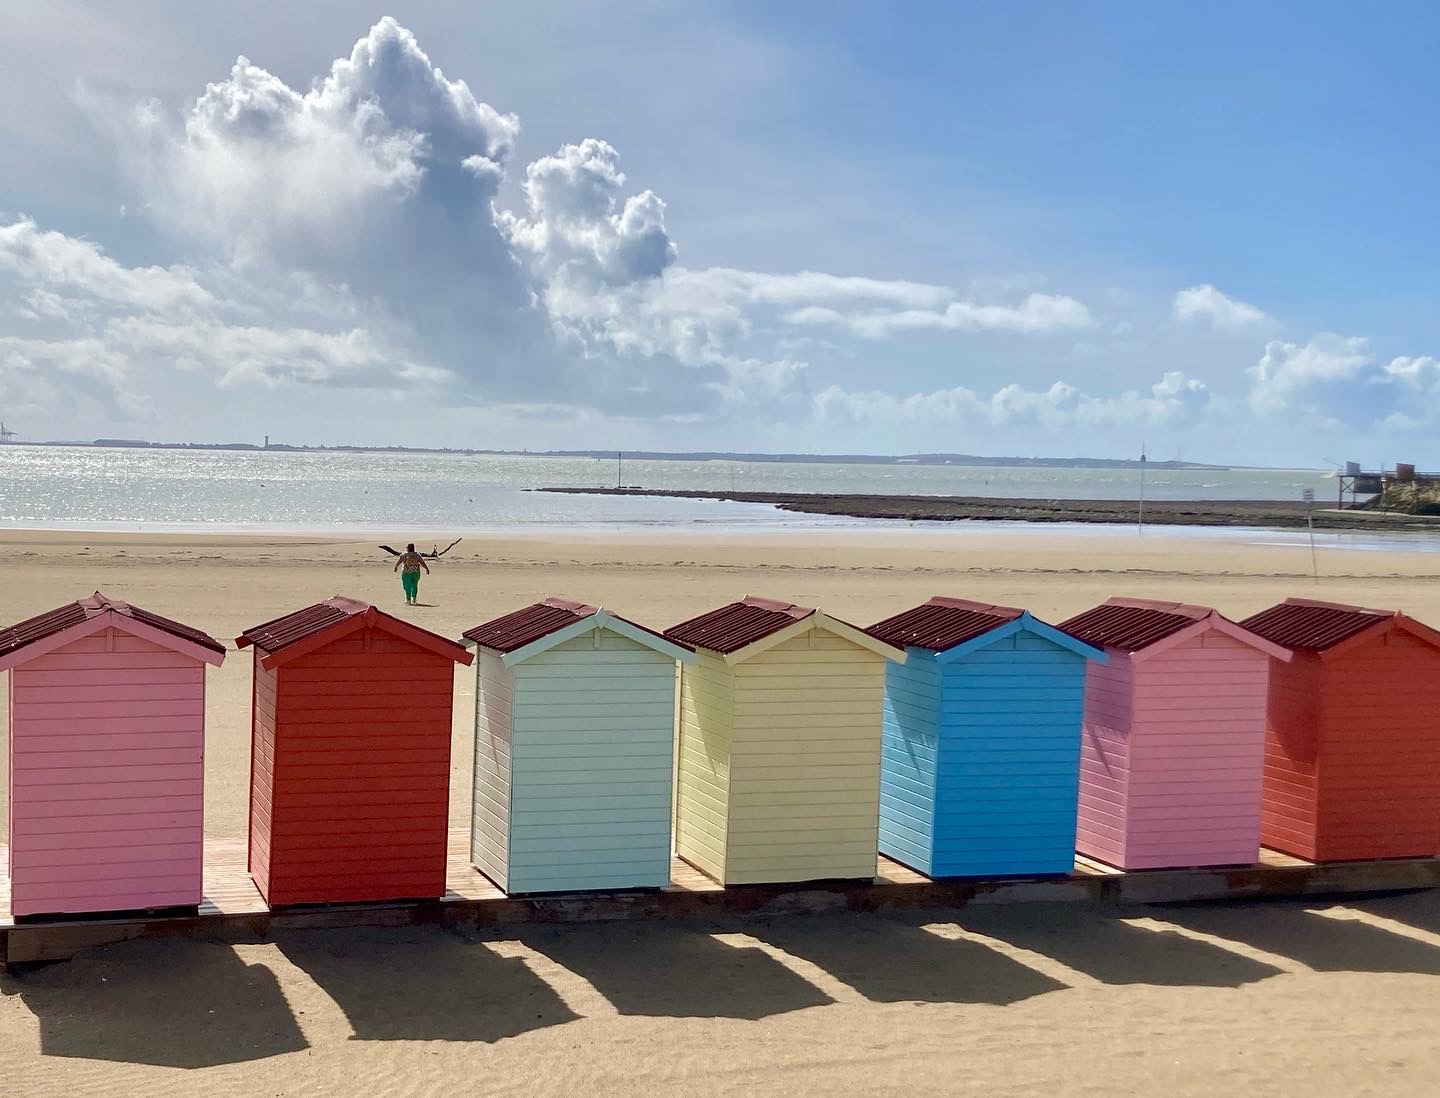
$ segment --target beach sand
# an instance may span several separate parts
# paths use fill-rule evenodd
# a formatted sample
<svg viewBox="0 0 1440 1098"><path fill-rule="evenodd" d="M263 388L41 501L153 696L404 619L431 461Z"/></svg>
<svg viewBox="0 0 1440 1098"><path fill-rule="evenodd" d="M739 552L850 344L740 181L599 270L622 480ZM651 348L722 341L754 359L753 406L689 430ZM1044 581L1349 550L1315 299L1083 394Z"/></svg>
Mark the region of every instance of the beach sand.
<svg viewBox="0 0 1440 1098"><path fill-rule="evenodd" d="M1349 901L1112 910L1053 905L891 915L530 928L464 935L431 929L292 933L262 944L232 946L203 941L138 942L93 951L70 962L0 976L0 1093L33 1094L620 1094L1218 1094L1428 1094L1440 1069L1440 893ZM1322 551L1316 584L1307 548L1196 538L1021 535L888 528L868 531L467 537L421 584L421 607L408 608L378 542L403 543L403 532L364 540L0 532L6 574L0 625L99 589L207 630L228 643L244 628L340 591L449 635L548 593L584 598L658 628L747 593L788 599L864 625L937 593L1021 605L1053 621L1117 594L1209 603L1238 618L1291 594L1391 607L1440 623L1440 554ZM208 680L207 831L217 837L245 834L250 655L234 653ZM472 681L458 674L451 820L468 821Z"/></svg>

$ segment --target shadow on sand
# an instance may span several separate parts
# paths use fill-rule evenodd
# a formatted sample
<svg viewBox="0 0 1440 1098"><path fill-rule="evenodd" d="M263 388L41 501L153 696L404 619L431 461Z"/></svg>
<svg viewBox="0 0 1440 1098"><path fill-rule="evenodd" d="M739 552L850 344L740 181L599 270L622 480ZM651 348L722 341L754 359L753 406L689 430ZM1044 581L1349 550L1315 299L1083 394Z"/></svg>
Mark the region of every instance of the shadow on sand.
<svg viewBox="0 0 1440 1098"><path fill-rule="evenodd" d="M1134 985L1237 987L1280 974L1280 969L1172 931L1155 931L1126 924L1115 914L1084 905L1038 904L1009 907L968 908L953 916L960 926L1053 959L1108 985ZM1127 912L1132 917L1151 915L1164 921L1170 916L1147 910Z"/></svg>
<svg viewBox="0 0 1440 1098"><path fill-rule="evenodd" d="M38 1018L42 1054L182 1068L197 1068L262 1059L308 1047L274 974L263 965L247 965L229 945L171 937L99 948L65 963L50 964L0 977L0 991L17 995Z"/></svg>
<svg viewBox="0 0 1440 1098"><path fill-rule="evenodd" d="M621 1014L678 1017L721 1017L752 1020L833 1002L828 996L758 948L731 946L710 936L720 928L672 922L658 923L616 923L522 928L517 936L522 942L590 982Z"/></svg>
<svg viewBox="0 0 1440 1098"><path fill-rule="evenodd" d="M929 912L925 918L876 914L844 914L785 918L745 924L738 928L794 956L809 961L874 1002L913 1001L1004 1005L1065 988L1064 984L979 943L944 938L923 928L924 922L953 921L954 912Z"/></svg>
<svg viewBox="0 0 1440 1098"><path fill-rule="evenodd" d="M480 943L435 927L416 927L396 930L296 931L276 935L275 943L284 956L319 985L341 1008L358 1040L432 1040L493 1042L536 1029L567 1023L577 1018L547 983L536 977L521 959L502 957Z"/></svg>
<svg viewBox="0 0 1440 1098"><path fill-rule="evenodd" d="M1376 926L1349 919L1341 920L1307 912L1304 908L1320 906L1314 899L1263 903L1230 902L1189 906L1155 907L1151 913L1158 919L1290 959L1322 972L1355 972L1440 974L1440 949ZM1353 900L1339 906L1385 915L1384 900Z"/></svg>

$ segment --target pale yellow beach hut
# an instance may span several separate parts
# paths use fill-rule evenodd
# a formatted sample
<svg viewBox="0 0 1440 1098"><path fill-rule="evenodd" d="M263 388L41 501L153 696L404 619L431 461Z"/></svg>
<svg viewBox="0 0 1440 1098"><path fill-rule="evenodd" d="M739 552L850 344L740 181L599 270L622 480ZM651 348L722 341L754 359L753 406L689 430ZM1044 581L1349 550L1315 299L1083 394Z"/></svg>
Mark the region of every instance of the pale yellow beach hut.
<svg viewBox="0 0 1440 1098"><path fill-rule="evenodd" d="M725 885L874 877L877 858L883 704L886 661L904 662L906 653L818 610L765 599L747 598L671 627L665 637L696 649L697 659L681 667L675 848L680 857Z"/></svg>

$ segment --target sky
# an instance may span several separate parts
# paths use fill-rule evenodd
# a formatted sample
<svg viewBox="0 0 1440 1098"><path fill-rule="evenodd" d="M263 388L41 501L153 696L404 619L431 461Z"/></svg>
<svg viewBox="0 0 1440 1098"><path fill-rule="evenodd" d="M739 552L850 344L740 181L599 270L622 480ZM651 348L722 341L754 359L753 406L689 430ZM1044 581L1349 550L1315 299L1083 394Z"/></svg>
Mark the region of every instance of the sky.
<svg viewBox="0 0 1440 1098"><path fill-rule="evenodd" d="M90 438L521 448L1127 456L1312 467L1351 461L1440 465L1440 149L1431 45L1440 33L1440 9L1429 3L867 3L836 2L398 3L368 11L349 0L194 6L185 0L16 0L0 52L0 419L27 439Z"/></svg>

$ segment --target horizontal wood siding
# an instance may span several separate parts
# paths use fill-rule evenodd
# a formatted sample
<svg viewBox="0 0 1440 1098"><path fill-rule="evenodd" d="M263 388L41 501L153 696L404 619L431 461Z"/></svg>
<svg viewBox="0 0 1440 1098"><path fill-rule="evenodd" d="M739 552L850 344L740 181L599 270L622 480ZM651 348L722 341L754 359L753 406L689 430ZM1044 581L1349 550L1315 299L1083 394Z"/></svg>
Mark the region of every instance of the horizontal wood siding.
<svg viewBox="0 0 1440 1098"><path fill-rule="evenodd" d="M511 798L512 715L515 677L498 655L481 650L476 661L476 707L474 781L472 813L472 864L503 889L508 887Z"/></svg>
<svg viewBox="0 0 1440 1098"><path fill-rule="evenodd" d="M609 630L602 629L571 639L514 667L513 771L508 892L515 893L665 887L670 879L676 660Z"/></svg>
<svg viewBox="0 0 1440 1098"><path fill-rule="evenodd" d="M1269 657L1218 631L1208 631L1137 666L1128 812L1125 869L1253 864L1258 858L1265 743Z"/></svg>
<svg viewBox="0 0 1440 1098"><path fill-rule="evenodd" d="M444 895L453 683L453 661L376 629L367 627L277 668L276 746L268 880L256 880L269 904L372 901Z"/></svg>
<svg viewBox="0 0 1440 1098"><path fill-rule="evenodd" d="M1316 655L1297 654L1291 662L1271 660L1268 698L1261 836L1265 846L1308 860L1316 859L1316 819L1321 721L1321 662Z"/></svg>
<svg viewBox="0 0 1440 1098"><path fill-rule="evenodd" d="M1074 869L1081 736L1086 658L1027 631L1022 631L945 666L941 703L941 745L937 781L933 876L1065 875Z"/></svg>
<svg viewBox="0 0 1440 1098"><path fill-rule="evenodd" d="M935 776L939 747L940 692L941 670L931 653L912 649L907 663L888 663L883 707L882 762L879 837L879 852L927 875L932 873L936 792Z"/></svg>
<svg viewBox="0 0 1440 1098"><path fill-rule="evenodd" d="M694 662L681 665L675 824L675 848L679 856L720 882L725 880L727 835L730 807L730 786L734 685L733 671L719 656L701 650Z"/></svg>
<svg viewBox="0 0 1440 1098"><path fill-rule="evenodd" d="M877 853L885 659L827 631L812 629L736 666L726 883L784 882L836 878L873 878Z"/></svg>
<svg viewBox="0 0 1440 1098"><path fill-rule="evenodd" d="M1321 689L1323 725L1319 781L1316 860L1342 860L1432 855L1440 851L1440 652L1410 634L1394 631L1325 663Z"/></svg>
<svg viewBox="0 0 1440 1098"><path fill-rule="evenodd" d="M114 627L64 645L13 669L10 694L11 732L10 862L13 915L105 911L199 904L202 879L205 664Z"/></svg>
<svg viewBox="0 0 1440 1098"><path fill-rule="evenodd" d="M1081 741L1076 848L1082 854L1116 866L1124 866L1126 854L1126 814L1131 764L1134 664L1126 653L1112 651L1106 664L1091 663L1086 670L1084 715Z"/></svg>

